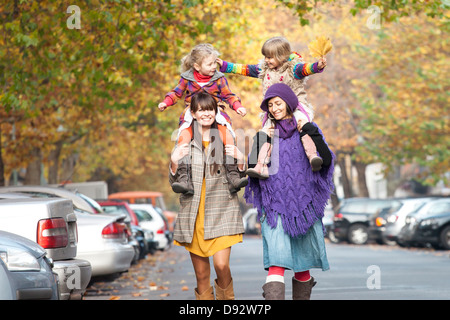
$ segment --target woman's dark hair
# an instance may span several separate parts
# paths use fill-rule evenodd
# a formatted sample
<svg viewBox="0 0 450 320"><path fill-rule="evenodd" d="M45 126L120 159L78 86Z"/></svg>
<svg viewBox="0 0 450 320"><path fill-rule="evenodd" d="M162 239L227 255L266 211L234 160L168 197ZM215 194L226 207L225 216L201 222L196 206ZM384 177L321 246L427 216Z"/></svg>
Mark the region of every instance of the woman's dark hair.
<svg viewBox="0 0 450 320"><path fill-rule="evenodd" d="M210 171L211 175L218 173L219 165L224 164L224 149L223 142L220 136L217 125L215 120L211 127L210 134L210 142L209 149L211 150L211 154L213 162L210 166ZM216 115L218 112L218 106L217 102L213 96L205 92L201 91L192 96L190 105L191 113L197 112L200 108L203 110L214 110ZM196 140L200 146L202 144L202 138L197 129L196 122L195 120L192 127L194 140Z"/></svg>
<svg viewBox="0 0 450 320"><path fill-rule="evenodd" d="M193 113L197 112L200 108L203 110L214 110L217 115L218 111L218 107L217 102L213 96L208 93L201 91L192 96L190 106L192 114Z"/></svg>

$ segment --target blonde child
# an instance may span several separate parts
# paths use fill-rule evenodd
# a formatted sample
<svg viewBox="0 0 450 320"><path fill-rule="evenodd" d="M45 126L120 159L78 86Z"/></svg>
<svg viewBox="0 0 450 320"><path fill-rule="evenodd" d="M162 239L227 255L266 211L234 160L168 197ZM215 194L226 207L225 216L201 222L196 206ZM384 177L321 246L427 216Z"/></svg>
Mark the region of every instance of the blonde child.
<svg viewBox="0 0 450 320"><path fill-rule="evenodd" d="M299 103L293 114L301 134L301 140L313 172L319 171L323 165L328 166L331 162L331 155L316 126L312 122L314 116L313 107L306 99L305 83L308 76L317 73L321 73L326 66L326 59L322 58L316 63L306 63L298 53L292 52L290 44L284 37L273 37L265 42L261 51L265 58L257 65L236 64L217 59L217 63L221 66L220 71L226 73L233 73L262 79L264 96L269 87L277 83L286 83L298 97ZM270 114L266 112L263 121L263 130L257 134L249 160L249 168L246 173L251 177L265 179L269 176L267 164L270 158L271 147L270 138L267 134L268 130L274 126Z"/></svg>
<svg viewBox="0 0 450 320"><path fill-rule="evenodd" d="M242 116L246 116L246 110L241 104L240 100L235 94L231 92L224 74L216 70L216 60L219 54L210 44L199 44L194 47L189 54L184 57L181 61L181 77L177 86L166 95L164 101L158 105L159 110L163 111L174 104L185 95L184 101L186 106L180 117L178 135L177 145L181 146L185 144L189 144L193 137L191 124L192 125L193 118L190 109L190 102L193 95L199 92L206 92L213 96L218 103L220 108L216 116L220 138L225 146L234 145L234 133L231 126L231 120L224 110L226 103L238 114ZM190 176L190 166L188 158L180 160L179 177L178 181L172 184L173 191L177 193L192 194L194 193L193 185ZM240 172L234 159L230 159L226 158L227 179L230 184L230 190L233 194L243 187L247 185L248 181Z"/></svg>

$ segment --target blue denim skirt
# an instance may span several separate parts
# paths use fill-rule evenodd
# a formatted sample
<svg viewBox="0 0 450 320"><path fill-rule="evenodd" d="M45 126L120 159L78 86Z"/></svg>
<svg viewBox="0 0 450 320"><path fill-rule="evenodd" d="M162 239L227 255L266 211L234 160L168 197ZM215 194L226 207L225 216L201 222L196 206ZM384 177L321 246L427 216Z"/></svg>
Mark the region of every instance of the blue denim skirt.
<svg viewBox="0 0 450 320"><path fill-rule="evenodd" d="M295 272L306 271L315 268L320 268L324 271L329 270L329 265L326 253L323 228L320 220L316 221L314 225L310 227L306 234L294 238L288 235L284 230L282 226L281 217L278 216L276 228L271 228L268 224L264 214L261 218L261 228L263 244L263 257L264 267L267 271L270 266L277 266L289 269Z"/></svg>

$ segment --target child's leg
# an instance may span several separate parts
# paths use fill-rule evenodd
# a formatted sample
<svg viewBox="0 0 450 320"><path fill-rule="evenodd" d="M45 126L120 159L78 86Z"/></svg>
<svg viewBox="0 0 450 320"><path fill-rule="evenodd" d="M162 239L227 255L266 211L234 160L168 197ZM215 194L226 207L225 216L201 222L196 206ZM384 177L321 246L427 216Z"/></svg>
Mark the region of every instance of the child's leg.
<svg viewBox="0 0 450 320"><path fill-rule="evenodd" d="M325 141L317 126L310 122L308 123L307 123L303 126L301 135L306 134L311 137L314 143L319 154L323 161L323 166L327 167L327 166L331 165L332 159L332 154Z"/></svg>
<svg viewBox="0 0 450 320"><path fill-rule="evenodd" d="M189 126L188 128L181 130L177 143L177 145L187 144L190 143L191 140L193 136L192 127L193 126Z"/></svg>
<svg viewBox="0 0 450 320"><path fill-rule="evenodd" d="M319 171L322 167L323 162L322 158L318 155L317 149L313 141L309 135L307 134L303 134L305 135L301 136L301 141L303 145L306 154L308 158L313 172Z"/></svg>
<svg viewBox="0 0 450 320"><path fill-rule="evenodd" d="M310 136L302 132L301 133L301 141L304 147L305 152L308 158L313 171L320 171L323 161L318 155L316 146ZM303 109L296 109L294 112L294 117L298 125L299 121L301 123L300 130L305 124L309 123L309 117Z"/></svg>
<svg viewBox="0 0 450 320"><path fill-rule="evenodd" d="M172 185L172 189L175 193L192 194L194 193L194 189L191 177L191 171L190 160L189 155L181 159L179 163L177 173L178 171L178 177L176 181ZM177 142L177 146L181 146L181 145L190 143L192 136L192 128L191 126L187 128L182 130L181 131Z"/></svg>
<svg viewBox="0 0 450 320"><path fill-rule="evenodd" d="M264 131L259 131L254 138L252 149L249 158L249 168L247 171L247 175L254 178L265 179L269 178L269 173L267 165L270 162L271 148L272 150L271 139Z"/></svg>
<svg viewBox="0 0 450 320"><path fill-rule="evenodd" d="M244 172L240 172L237 164L236 159L230 156L225 156L225 165L227 173L226 173L228 181L230 184L230 192L235 193L248 184L248 181L246 177ZM234 145L234 139L233 137L225 125L218 124L218 129L220 137L224 145Z"/></svg>

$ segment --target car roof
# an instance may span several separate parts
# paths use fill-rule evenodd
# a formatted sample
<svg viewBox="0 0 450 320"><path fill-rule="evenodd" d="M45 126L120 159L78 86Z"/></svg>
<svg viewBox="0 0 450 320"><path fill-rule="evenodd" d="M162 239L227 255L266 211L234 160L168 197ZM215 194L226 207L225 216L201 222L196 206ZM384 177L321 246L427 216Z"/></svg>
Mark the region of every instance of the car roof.
<svg viewBox="0 0 450 320"><path fill-rule="evenodd" d="M23 186L16 186L0 187L0 193L23 193L32 192L39 193L48 194L63 198L72 200L75 207L80 209L91 213L95 213L90 204L85 200L73 192L66 189L50 187L42 186L37 186L25 185Z"/></svg>

